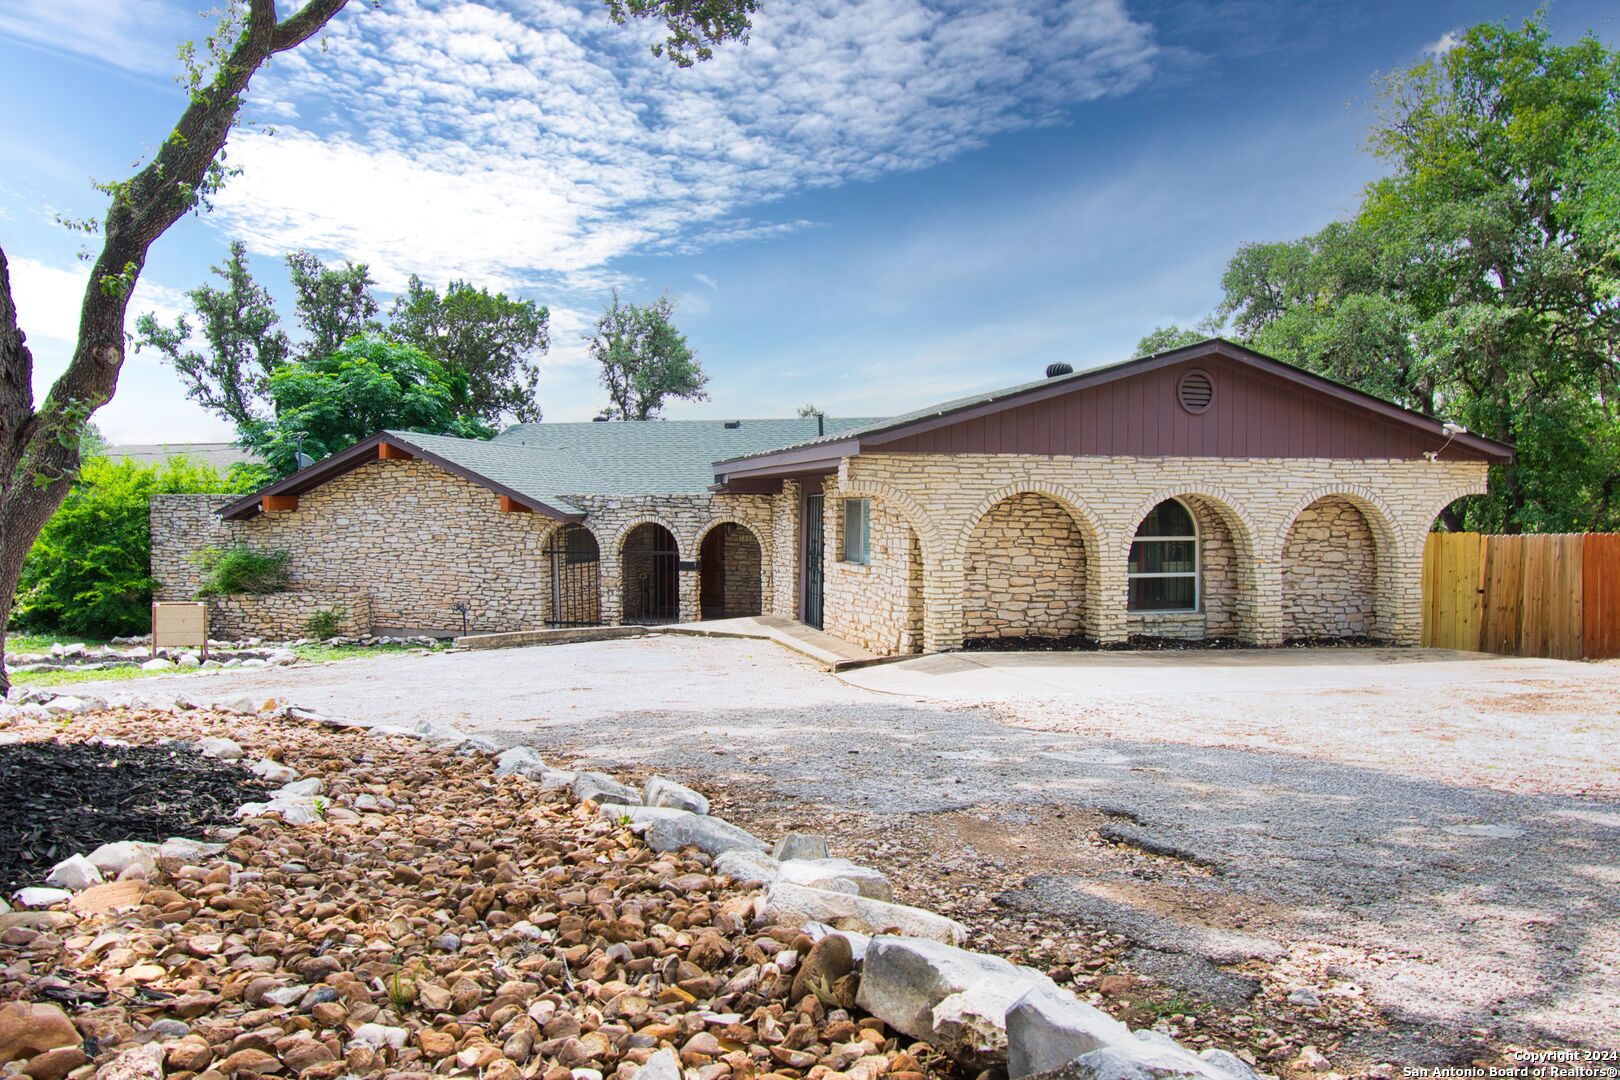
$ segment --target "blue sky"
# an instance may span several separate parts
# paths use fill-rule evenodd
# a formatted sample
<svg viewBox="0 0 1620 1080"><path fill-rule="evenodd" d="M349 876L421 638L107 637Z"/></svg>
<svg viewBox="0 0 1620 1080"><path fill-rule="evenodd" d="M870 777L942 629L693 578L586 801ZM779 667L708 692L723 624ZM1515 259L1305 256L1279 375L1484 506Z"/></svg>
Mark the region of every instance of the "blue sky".
<svg viewBox="0 0 1620 1080"><path fill-rule="evenodd" d="M666 291L678 299L677 319L711 376L711 402L674 404L670 417L781 415L811 399L832 414L879 414L1034 377L1054 359L1085 366L1122 359L1155 324L1195 321L1214 306L1222 266L1239 242L1299 236L1350 210L1379 163L1364 152L1376 73L1407 65L1474 21L1525 18L1531 2L1072 1L1043 6L1022 0L766 0L750 42L686 72L648 55L651 27L613 28L594 0L353 0L325 37L259 73L248 111L267 126L233 135L230 162L243 168L208 215L183 221L156 245L132 310L176 314L233 237L248 241L258 277L284 298L283 252L298 247L369 263L387 293L413 272L440 284L456 276L537 299L553 310L553 339L539 393L549 420L588 419L604 401L581 341L612 286L639 301ZM103 205L88 181L123 176L168 130L182 105L172 48L206 28L194 0L0 0L0 232L42 391L66 359L84 280L80 238L54 224L55 215L96 215ZM96 418L115 442L229 438L230 427L188 403L173 373L148 352L129 357L117 396ZM1557 0L1548 21L1560 40L1591 30L1613 46L1620 38L1612 3Z"/></svg>

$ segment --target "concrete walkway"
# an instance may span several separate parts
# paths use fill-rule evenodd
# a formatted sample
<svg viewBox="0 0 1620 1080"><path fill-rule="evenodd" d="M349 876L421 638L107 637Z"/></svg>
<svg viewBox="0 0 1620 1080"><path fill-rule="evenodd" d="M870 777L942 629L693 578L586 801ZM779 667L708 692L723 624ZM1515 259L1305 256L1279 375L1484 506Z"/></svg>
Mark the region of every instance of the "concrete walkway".
<svg viewBox="0 0 1620 1080"><path fill-rule="evenodd" d="M809 658L828 671L842 671L877 663L883 658L861 647L783 616L764 615L683 623L660 628L660 632L715 637L748 638L769 640Z"/></svg>

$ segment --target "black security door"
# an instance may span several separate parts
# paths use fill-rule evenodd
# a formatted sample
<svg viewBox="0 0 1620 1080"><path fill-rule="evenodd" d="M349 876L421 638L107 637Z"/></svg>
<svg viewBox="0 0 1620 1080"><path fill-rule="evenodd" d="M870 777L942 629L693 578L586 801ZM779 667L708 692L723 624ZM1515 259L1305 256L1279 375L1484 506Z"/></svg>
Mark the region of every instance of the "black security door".
<svg viewBox="0 0 1620 1080"><path fill-rule="evenodd" d="M821 629L823 622L823 598L824 496L818 493L807 496L805 502L805 530L806 536L803 611L803 623Z"/></svg>

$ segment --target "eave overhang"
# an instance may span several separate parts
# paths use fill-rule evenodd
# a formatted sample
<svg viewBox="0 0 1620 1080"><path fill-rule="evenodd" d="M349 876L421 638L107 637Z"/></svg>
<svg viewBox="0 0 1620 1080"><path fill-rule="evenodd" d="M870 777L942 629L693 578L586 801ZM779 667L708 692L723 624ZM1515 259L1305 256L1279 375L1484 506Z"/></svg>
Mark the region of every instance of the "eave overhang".
<svg viewBox="0 0 1620 1080"><path fill-rule="evenodd" d="M454 475L509 499L532 512L563 522L578 523L584 521L585 514L561 509L499 483L468 468L429 451L397 434L379 433L216 511L223 520L236 521L248 520L263 512L263 502L266 497L302 494L380 457L379 448L385 445L432 464Z"/></svg>

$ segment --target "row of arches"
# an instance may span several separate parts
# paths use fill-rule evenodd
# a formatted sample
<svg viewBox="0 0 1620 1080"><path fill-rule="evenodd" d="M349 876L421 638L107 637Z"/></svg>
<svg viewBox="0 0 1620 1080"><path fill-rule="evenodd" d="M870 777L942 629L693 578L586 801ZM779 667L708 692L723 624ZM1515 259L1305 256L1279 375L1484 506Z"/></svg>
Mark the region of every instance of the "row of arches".
<svg viewBox="0 0 1620 1080"><path fill-rule="evenodd" d="M567 524L552 531L545 547L551 586L551 626L595 626L611 619L632 624L668 623L693 618L727 618L762 614L764 593L764 558L760 539L748 526L727 520L713 523L699 537L697 566L698 586L696 609L681 593L681 552L672 529L657 521L639 521L620 531L617 540L617 612L604 611L604 577L600 542L594 532L581 524Z"/></svg>
<svg viewBox="0 0 1620 1080"><path fill-rule="evenodd" d="M1118 641L1130 636L1288 642L1334 639L1394 639L1397 615L1392 597L1399 543L1392 524L1376 505L1347 492L1315 493L1295 509L1280 534L1266 535L1225 500L1198 493L1165 494L1143 508L1133 528L1108 530L1087 510L1050 492L1015 490L991 501L948 555L937 535L922 541L919 559L934 559L929 606L951 611L950 593L960 589L960 624L935 625L931 648L986 639L1087 637ZM1262 561L1276 569L1265 581L1254 569ZM960 566L960 586L956 582L950 563Z"/></svg>
<svg viewBox="0 0 1620 1080"><path fill-rule="evenodd" d="M1091 581L1106 555L1065 507L1049 496L1025 492L999 502L973 527L964 550L963 639L969 641L986 638L1096 636L1100 628L1090 608L1100 587ZM1125 608L1128 632L1151 637L1223 639L1243 637L1253 616L1253 586L1243 569L1253 556L1240 524L1211 500L1189 495L1167 498L1149 510L1132 535L1124 560ZM1290 525L1281 551L1283 641L1378 637L1378 542L1363 511L1342 496L1325 496L1305 507Z"/></svg>

